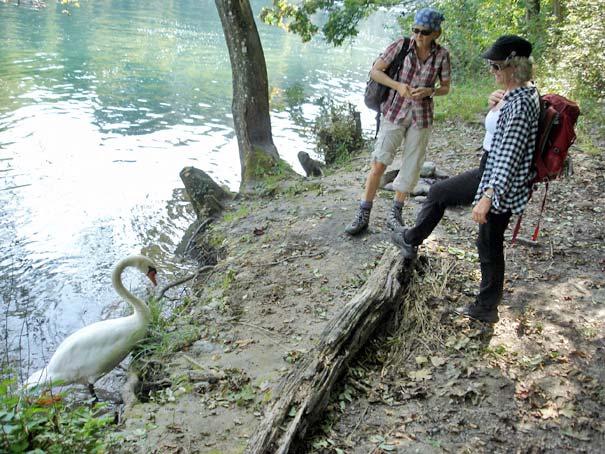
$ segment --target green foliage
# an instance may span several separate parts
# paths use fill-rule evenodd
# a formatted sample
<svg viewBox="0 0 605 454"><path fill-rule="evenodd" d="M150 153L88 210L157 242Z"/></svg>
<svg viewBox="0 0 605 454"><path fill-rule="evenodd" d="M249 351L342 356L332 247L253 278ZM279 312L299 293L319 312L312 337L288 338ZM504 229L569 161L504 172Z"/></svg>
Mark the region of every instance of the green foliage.
<svg viewBox="0 0 605 454"><path fill-rule="evenodd" d="M234 212L229 212L224 215L223 219L227 222L232 222L240 220L246 217L250 214L250 208L247 206L241 206Z"/></svg>
<svg viewBox="0 0 605 454"><path fill-rule="evenodd" d="M359 150L365 144L361 133L361 129L356 120L355 108L351 103L341 104L336 104L331 100L327 102L322 98L319 102L321 107L319 116L316 119L313 131L317 138L317 150L324 158L325 164L341 163L346 162L349 158L351 154Z"/></svg>
<svg viewBox="0 0 605 454"><path fill-rule="evenodd" d="M587 99L605 101L605 52L605 0L571 0L565 3L566 7L561 20L551 17L550 26L547 33L548 49L544 56L544 61L539 75L545 85L561 93Z"/></svg>
<svg viewBox="0 0 605 454"><path fill-rule="evenodd" d="M465 121L476 121L480 114L485 114L487 107L487 96L496 88L492 79L487 77L478 77L473 80L469 80L457 82L451 85L450 93L446 96L438 97L435 102L435 109L434 114L435 120L458 119Z"/></svg>
<svg viewBox="0 0 605 454"><path fill-rule="evenodd" d="M179 306L172 309L170 315L165 315L166 307L162 300L151 298L147 303L150 309L151 317L146 338L136 345L132 352L133 360L133 365L135 368L141 366L136 362L147 356L155 355L162 357L171 353L179 350L199 339L201 335L201 328L194 323L187 323L191 320L189 315L191 302L188 298L184 299ZM178 329L174 329L174 325L178 322Z"/></svg>
<svg viewBox="0 0 605 454"><path fill-rule="evenodd" d="M384 4L391 5L397 3L392 1L360 0L347 0L343 1L327 0L304 0L298 4L294 5L285 0L273 0L273 6L269 8L263 8L261 12L261 18L265 23L276 26L297 34L302 38L303 42L307 42L317 33L321 32L326 41L336 46L341 46L346 40L356 36L359 22L373 12L377 7ZM321 28L312 22L312 16L319 12L325 12L323 19L324 24Z"/></svg>
<svg viewBox="0 0 605 454"><path fill-rule="evenodd" d="M5 378L0 381L0 452L21 453L27 452L38 453L101 453L106 452L104 437L114 418L110 415L102 415L104 405L67 407L60 396L44 395L38 398L22 394L17 391L14 378ZM3 370L2 376L9 375Z"/></svg>
<svg viewBox="0 0 605 454"><path fill-rule="evenodd" d="M443 33L439 40L450 52L453 71L457 74L465 76L481 74L488 74L487 68L484 61L480 56L500 35L520 32L524 16L524 8L518 1L508 2L499 2L492 0L440 0L437 6L444 14ZM408 31L413 19L411 15L407 20L409 26L403 29Z"/></svg>
<svg viewBox="0 0 605 454"><path fill-rule="evenodd" d="M327 42L337 46L356 36L359 22L380 7L403 6L408 12L400 20L404 35L408 33L416 10L429 4L441 10L445 14L444 31L440 40L450 50L454 74L461 78L474 79L479 75L488 73L481 54L499 36L506 34L519 34L530 40L534 46L533 56L536 61L536 78L543 91L554 91L574 98L601 102L600 110L605 96L605 52L605 0L569 0L562 3L562 11L556 16L552 0L540 0L540 12L534 11L528 15L527 8L532 5L525 1L500 2L496 0L442 0L417 2L412 5L408 1L378 0L304 0L295 6L286 0L273 0L273 6L262 10L261 18L267 23L281 27L302 37L303 41L307 41L320 32ZM312 18L322 23L321 27L313 23Z"/></svg>

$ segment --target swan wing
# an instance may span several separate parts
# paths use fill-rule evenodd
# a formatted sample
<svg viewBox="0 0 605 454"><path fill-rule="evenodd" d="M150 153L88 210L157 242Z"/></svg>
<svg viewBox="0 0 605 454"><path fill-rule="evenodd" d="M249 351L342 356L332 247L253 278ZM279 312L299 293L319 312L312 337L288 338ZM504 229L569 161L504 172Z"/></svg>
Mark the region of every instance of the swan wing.
<svg viewBox="0 0 605 454"><path fill-rule="evenodd" d="M60 381L66 383L92 383L118 365L128 354L134 345L144 337L146 328L142 320L135 316L121 318L103 321L86 326L67 337L59 346L51 358L47 367L49 377L53 382Z"/></svg>

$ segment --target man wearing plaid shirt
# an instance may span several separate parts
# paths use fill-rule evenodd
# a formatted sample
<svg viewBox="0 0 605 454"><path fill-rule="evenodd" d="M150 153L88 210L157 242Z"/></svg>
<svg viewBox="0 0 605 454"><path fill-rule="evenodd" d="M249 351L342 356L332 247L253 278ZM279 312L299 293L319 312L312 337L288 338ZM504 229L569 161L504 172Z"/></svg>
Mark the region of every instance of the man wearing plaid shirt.
<svg viewBox="0 0 605 454"><path fill-rule="evenodd" d="M478 295L474 302L457 310L460 314L488 323L498 322L498 306L502 298L505 266L503 247L504 234L512 214L522 213L530 197L530 182L533 176L533 160L540 108L537 90L530 83L532 76L531 44L523 38L512 35L506 35L499 38L490 49L483 54L488 61L497 83L505 89L493 93L490 97L491 108L486 119L486 136L492 140L484 140L484 153L479 167L433 185L417 217L415 226L402 232L394 232L391 240L401 248L404 257L411 259L416 257L418 247L431 233L440 221L447 207L473 203L472 219L480 225L477 243L482 277ZM491 115L494 120L492 132L488 119Z"/></svg>
<svg viewBox="0 0 605 454"><path fill-rule="evenodd" d="M374 197L385 169L392 163L399 147L404 142L401 168L392 186L396 190L394 202L387 219L387 225L395 231L403 228L401 214L403 205L408 193L412 191L417 182L424 159L433 120L433 97L448 94L450 83L450 61L449 52L434 41L441 35L441 23L444 19L441 13L431 8L424 8L416 12L413 29L413 37L408 40L402 38L391 44L374 63L370 75L375 81L390 88L387 99L382 103L380 127L372 156L371 169L367 177L364 193L354 220L344 229L349 235L356 235L367 229ZM409 46L402 67L394 81L385 72L405 45Z"/></svg>

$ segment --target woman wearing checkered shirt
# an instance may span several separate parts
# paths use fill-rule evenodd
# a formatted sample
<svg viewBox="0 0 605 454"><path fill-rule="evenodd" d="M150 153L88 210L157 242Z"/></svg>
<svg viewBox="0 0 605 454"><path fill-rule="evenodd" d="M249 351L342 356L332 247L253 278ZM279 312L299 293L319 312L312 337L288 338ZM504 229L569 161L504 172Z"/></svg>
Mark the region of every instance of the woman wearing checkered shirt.
<svg viewBox="0 0 605 454"><path fill-rule="evenodd" d="M490 95L490 111L486 119L486 137L484 141L484 152L479 167L433 185L419 213L414 227L393 234L392 239L402 250L405 258L416 258L417 248L431 233L441 219L446 208L452 206L473 204L472 219L480 225L477 243L482 277L478 295L474 302L457 310L460 314L488 323L498 322L498 306L502 298L505 266L503 247L504 234L512 214L522 213L528 201L532 171L533 154L538 127L539 111L539 99L537 91L531 83L533 61L531 57L532 45L523 38L513 35L506 35L499 38L482 56L487 59L497 84L504 88Z"/></svg>
<svg viewBox="0 0 605 454"><path fill-rule="evenodd" d="M391 229L401 231L403 227L401 215L403 205L408 193L412 191L417 182L424 159L433 121L433 97L445 95L449 92L450 82L450 58L448 50L436 43L441 34L441 22L445 19L441 13L431 8L423 8L416 13L412 29L413 35L409 42L402 38L390 44L373 65L370 75L377 82L390 88L387 99L382 103L380 127L371 161L371 168L366 180L365 190L354 220L344 229L349 235L356 235L366 230L369 224L370 213L380 180L388 165L392 163L399 147L403 144L403 156L400 170L392 185L395 190L395 198L387 219L387 224ZM396 80L390 78L385 71L408 42L408 50Z"/></svg>

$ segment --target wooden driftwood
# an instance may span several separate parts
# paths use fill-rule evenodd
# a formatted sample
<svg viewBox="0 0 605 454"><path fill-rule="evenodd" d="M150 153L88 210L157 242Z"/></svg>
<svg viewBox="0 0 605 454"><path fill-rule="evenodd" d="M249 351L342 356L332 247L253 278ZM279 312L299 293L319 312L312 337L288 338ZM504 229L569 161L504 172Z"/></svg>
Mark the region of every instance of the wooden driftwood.
<svg viewBox="0 0 605 454"><path fill-rule="evenodd" d="M318 419L327 405L333 386L356 354L376 332L387 324L387 320L399 309L402 302L402 295L407 277L400 252L393 247L385 252L380 264L357 295L328 323L321 336L319 344L285 377L275 395L280 397L267 410L263 420L250 441L245 452L249 454L274 453L287 453L302 440L309 425Z"/></svg>

